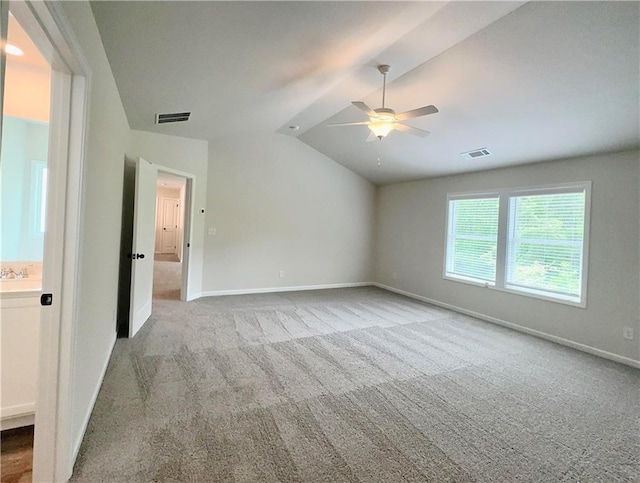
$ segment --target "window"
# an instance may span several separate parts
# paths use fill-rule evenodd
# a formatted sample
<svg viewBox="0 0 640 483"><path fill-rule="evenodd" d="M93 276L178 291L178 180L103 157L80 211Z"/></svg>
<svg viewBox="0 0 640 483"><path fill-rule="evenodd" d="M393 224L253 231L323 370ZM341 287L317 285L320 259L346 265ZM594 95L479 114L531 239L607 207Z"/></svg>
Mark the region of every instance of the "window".
<svg viewBox="0 0 640 483"><path fill-rule="evenodd" d="M445 278L481 284L499 289L585 307L588 218L590 182L558 186L512 190L500 190L496 193L448 196L447 237L445 256Z"/></svg>
<svg viewBox="0 0 640 483"><path fill-rule="evenodd" d="M32 161L31 178L31 232L32 236L40 236L44 234L46 225L46 208L47 196L48 176L47 163L42 161Z"/></svg>
<svg viewBox="0 0 640 483"><path fill-rule="evenodd" d="M454 199L449 202L448 244L447 249L446 274L450 276L491 283L495 283L499 198L496 196L488 198L478 198Z"/></svg>

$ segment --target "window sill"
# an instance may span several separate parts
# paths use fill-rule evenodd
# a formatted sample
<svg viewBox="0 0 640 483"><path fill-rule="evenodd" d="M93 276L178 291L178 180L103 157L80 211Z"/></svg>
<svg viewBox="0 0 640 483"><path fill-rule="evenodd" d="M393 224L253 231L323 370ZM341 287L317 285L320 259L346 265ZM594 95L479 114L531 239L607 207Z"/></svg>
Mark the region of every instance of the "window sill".
<svg viewBox="0 0 640 483"><path fill-rule="evenodd" d="M579 308L586 309L586 300L578 301L574 298L563 298L556 296L548 296L545 292L532 289L513 288L508 286L506 287L497 287L493 282L484 282L479 280L469 279L462 277L455 277L448 275L444 275L443 279L454 282L462 283L474 286L526 297L567 305Z"/></svg>

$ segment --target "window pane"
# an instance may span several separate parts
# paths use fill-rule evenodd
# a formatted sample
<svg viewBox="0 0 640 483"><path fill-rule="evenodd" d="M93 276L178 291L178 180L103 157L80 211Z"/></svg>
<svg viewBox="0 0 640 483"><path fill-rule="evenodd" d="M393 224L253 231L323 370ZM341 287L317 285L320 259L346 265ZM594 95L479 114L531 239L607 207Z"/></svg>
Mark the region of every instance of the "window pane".
<svg viewBox="0 0 640 483"><path fill-rule="evenodd" d="M461 276L485 282L494 282L496 270L496 255L499 205L497 196L493 198L454 200L449 201L449 220L447 250L447 261L446 274L450 276Z"/></svg>
<svg viewBox="0 0 640 483"><path fill-rule="evenodd" d="M510 211L506 283L515 288L519 287L546 291L552 294L563 294L579 298L581 291L583 242L584 231L585 192L510 197L509 202Z"/></svg>

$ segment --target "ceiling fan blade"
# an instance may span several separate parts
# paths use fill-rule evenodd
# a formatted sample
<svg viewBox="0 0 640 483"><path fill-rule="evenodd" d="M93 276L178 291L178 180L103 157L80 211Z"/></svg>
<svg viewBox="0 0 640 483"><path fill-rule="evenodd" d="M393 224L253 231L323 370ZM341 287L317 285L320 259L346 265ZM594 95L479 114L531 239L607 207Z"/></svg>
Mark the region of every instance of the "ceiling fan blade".
<svg viewBox="0 0 640 483"><path fill-rule="evenodd" d="M394 126L396 130L404 132L415 135L421 137L426 137L431 134L429 131L424 130L416 128L415 127L404 124L399 123Z"/></svg>
<svg viewBox="0 0 640 483"><path fill-rule="evenodd" d="M434 105L430 105L426 106L420 108L408 111L398 114L395 116L398 121L400 121L412 118L419 117L440 112Z"/></svg>
<svg viewBox="0 0 640 483"><path fill-rule="evenodd" d="M376 117L377 115L374 111L363 102L357 101L353 101L352 104L353 105L364 112L370 117Z"/></svg>
<svg viewBox="0 0 640 483"><path fill-rule="evenodd" d="M325 125L327 126L335 127L338 126L347 126L364 125L368 125L370 121L364 121L360 122L356 122L336 123L331 123Z"/></svg>
<svg viewBox="0 0 640 483"><path fill-rule="evenodd" d="M370 131L368 136L365 141L368 142L376 141L379 140L377 136L371 131Z"/></svg>

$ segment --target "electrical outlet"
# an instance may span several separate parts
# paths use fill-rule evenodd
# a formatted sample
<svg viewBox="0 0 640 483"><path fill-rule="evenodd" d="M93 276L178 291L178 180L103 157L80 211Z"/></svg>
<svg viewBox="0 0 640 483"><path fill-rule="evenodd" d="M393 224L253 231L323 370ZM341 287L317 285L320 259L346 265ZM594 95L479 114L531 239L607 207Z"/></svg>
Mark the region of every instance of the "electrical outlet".
<svg viewBox="0 0 640 483"><path fill-rule="evenodd" d="M213 236L215 236L217 231L217 229L213 227L209 227L211 228L208 228L208 235Z"/></svg>
<svg viewBox="0 0 640 483"><path fill-rule="evenodd" d="M633 340L634 338L634 329L630 327L624 327L623 330L623 338L630 340Z"/></svg>
<svg viewBox="0 0 640 483"><path fill-rule="evenodd" d="M279 273L279 278L284 278L285 274L284 270L280 270Z"/></svg>

